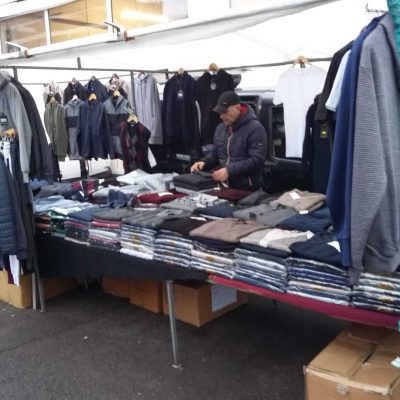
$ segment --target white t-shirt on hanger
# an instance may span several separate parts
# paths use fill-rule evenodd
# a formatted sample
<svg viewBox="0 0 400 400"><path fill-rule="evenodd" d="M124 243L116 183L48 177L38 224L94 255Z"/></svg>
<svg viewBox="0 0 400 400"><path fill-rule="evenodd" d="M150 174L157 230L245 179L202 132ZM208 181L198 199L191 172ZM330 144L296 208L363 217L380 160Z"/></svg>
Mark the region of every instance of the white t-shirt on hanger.
<svg viewBox="0 0 400 400"><path fill-rule="evenodd" d="M278 84L273 101L274 105L283 104L284 110L285 135L286 141L286 157L302 157L302 152L305 130L306 116L308 109L313 102L316 95L321 93L326 77L326 71L313 65L309 65L304 68L292 67L283 73L279 78Z"/></svg>

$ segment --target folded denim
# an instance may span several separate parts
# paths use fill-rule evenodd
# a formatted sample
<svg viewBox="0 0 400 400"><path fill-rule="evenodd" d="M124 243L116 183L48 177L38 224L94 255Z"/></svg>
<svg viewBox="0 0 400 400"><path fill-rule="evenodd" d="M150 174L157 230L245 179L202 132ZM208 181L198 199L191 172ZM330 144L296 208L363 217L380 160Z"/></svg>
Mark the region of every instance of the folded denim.
<svg viewBox="0 0 400 400"><path fill-rule="evenodd" d="M254 273L254 274L258 274L266 276L269 276L286 279L286 272L277 270L273 268L264 267L262 268L257 267L255 264L247 261L241 260L236 260L235 263L235 269L236 271L243 270L250 271Z"/></svg>
<svg viewBox="0 0 400 400"><path fill-rule="evenodd" d="M399 297L400 300L400 294L397 290L383 289L375 287L360 285L359 284L353 287L354 291L356 291L368 293L372 295L379 296L388 296Z"/></svg>
<svg viewBox="0 0 400 400"><path fill-rule="evenodd" d="M262 281L269 282L276 284L287 286L287 282L286 277L279 277L270 275L262 274L255 272L249 269L241 268L236 268L235 271L237 275L250 277L254 279L258 279Z"/></svg>
<svg viewBox="0 0 400 400"><path fill-rule="evenodd" d="M373 280L364 278L360 278L357 283L357 286L363 287L376 288L386 290L394 290L400 293L400 282L394 283L396 282L392 282L381 280Z"/></svg>
<svg viewBox="0 0 400 400"><path fill-rule="evenodd" d="M367 293L363 292L353 291L352 298L354 300L360 300L374 304L383 305L393 306L396 307L400 307L400 299L399 297L387 296L380 296L370 295Z"/></svg>
<svg viewBox="0 0 400 400"><path fill-rule="evenodd" d="M327 295L347 296L351 296L352 291L350 287L332 287L328 285L317 284L312 282L306 282L295 280L288 279L288 286L292 287L296 287L300 290L310 290L318 292L322 292Z"/></svg>
<svg viewBox="0 0 400 400"><path fill-rule="evenodd" d="M361 279L365 279L374 280L380 282L388 282L396 284L400 284L400 273L396 272L389 274L391 275L377 274L369 273L365 272L361 272L360 277L360 281Z"/></svg>
<svg viewBox="0 0 400 400"><path fill-rule="evenodd" d="M269 268L283 272L287 273L287 267L282 263L278 261L272 260L264 259L251 255L244 255L236 253L235 254L235 258L238 262L245 261L249 262L256 267L257 266L261 269L265 268Z"/></svg>
<svg viewBox="0 0 400 400"><path fill-rule="evenodd" d="M322 282L328 284L335 285L341 287L345 286L350 287L350 282L347 278L323 273L306 271L302 271L295 269L289 268L288 273L289 279L300 280L315 282Z"/></svg>

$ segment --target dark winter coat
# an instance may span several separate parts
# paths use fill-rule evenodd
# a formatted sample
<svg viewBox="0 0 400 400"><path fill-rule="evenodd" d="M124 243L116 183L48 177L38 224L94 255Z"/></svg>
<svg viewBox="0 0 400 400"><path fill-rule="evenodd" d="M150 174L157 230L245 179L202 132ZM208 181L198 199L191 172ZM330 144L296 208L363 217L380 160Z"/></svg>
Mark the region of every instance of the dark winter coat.
<svg viewBox="0 0 400 400"><path fill-rule="evenodd" d="M260 188L262 180L262 173L265 161L267 157L267 136L264 128L250 107L242 104L242 114L232 126L227 126L222 123L219 124L214 135L214 146L212 151L202 160L206 163L205 168L210 169L219 166L227 168L229 175L229 187L252 191Z"/></svg>
<svg viewBox="0 0 400 400"><path fill-rule="evenodd" d="M200 150L200 142L198 118L195 102L195 79L185 72L181 75L177 74L167 81L164 88L163 99L162 117L164 138L164 143L171 146L172 151L189 153Z"/></svg>
<svg viewBox="0 0 400 400"><path fill-rule="evenodd" d="M81 104L79 122L79 129L77 134L79 150L80 155L86 159L95 158L99 158L106 159L109 154L111 158L114 158L111 133L110 131L104 106L99 100L94 100L92 101L86 101Z"/></svg>
<svg viewBox="0 0 400 400"><path fill-rule="evenodd" d="M77 80L75 84L71 82L68 85L65 89L63 95L63 103L64 105L68 103L73 97L75 95L84 102L87 98L86 92L84 86L79 82Z"/></svg>
<svg viewBox="0 0 400 400"><path fill-rule="evenodd" d="M84 88L86 92L86 99L88 99L91 94L94 93L99 101L103 102L107 100L109 96L106 87L97 79L90 79L89 82L84 85Z"/></svg>
<svg viewBox="0 0 400 400"><path fill-rule="evenodd" d="M128 106L128 102L123 95L117 97L111 96L103 103L104 105L110 132L111 132L113 145L114 157L117 158L123 159L123 151L120 138L120 124L128 119L129 115L125 108Z"/></svg>
<svg viewBox="0 0 400 400"><path fill-rule="evenodd" d="M52 150L48 143L44 127L34 99L30 92L22 86L20 82L11 77L11 83L16 87L20 94L28 116L32 132L32 141L30 161L30 178L45 179L52 183L57 176L57 174L54 168L54 155Z"/></svg>
<svg viewBox="0 0 400 400"><path fill-rule="evenodd" d="M218 114L212 111L216 104L220 94L228 90L234 90L234 84L233 77L223 69L220 69L216 75L212 75L208 72L206 72L197 80L195 88L195 98L199 105L201 118L201 140L202 144L212 144L215 130L220 121Z"/></svg>
<svg viewBox="0 0 400 400"><path fill-rule="evenodd" d="M7 255L16 255L20 259L25 259L27 256L27 241L16 194L13 179L5 163L4 156L0 152L0 207L1 211L0 218L0 257Z"/></svg>

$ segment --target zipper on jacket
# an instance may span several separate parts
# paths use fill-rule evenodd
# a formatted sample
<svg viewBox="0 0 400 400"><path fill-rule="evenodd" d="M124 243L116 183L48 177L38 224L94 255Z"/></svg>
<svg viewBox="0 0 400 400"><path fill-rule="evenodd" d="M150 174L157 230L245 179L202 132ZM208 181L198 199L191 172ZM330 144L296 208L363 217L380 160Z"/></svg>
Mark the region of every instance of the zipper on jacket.
<svg viewBox="0 0 400 400"><path fill-rule="evenodd" d="M226 167L227 167L230 161L230 144L231 138L233 133L232 128L230 125L227 130L228 132L227 152L227 158ZM224 186L224 183L229 187L229 178L227 182L227 183L223 182L222 183Z"/></svg>

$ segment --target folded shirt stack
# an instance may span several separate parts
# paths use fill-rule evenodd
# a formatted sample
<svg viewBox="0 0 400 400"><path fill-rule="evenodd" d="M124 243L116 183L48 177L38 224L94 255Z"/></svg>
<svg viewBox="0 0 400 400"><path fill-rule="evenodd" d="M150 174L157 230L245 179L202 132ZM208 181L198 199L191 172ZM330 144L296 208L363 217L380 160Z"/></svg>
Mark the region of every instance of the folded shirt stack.
<svg viewBox="0 0 400 400"><path fill-rule="evenodd" d="M93 205L89 203L82 203L77 201L73 201L70 203L61 207L54 207L47 213L50 217L50 231L51 235L61 237L65 237L65 223L71 213L93 207Z"/></svg>
<svg viewBox="0 0 400 400"><path fill-rule="evenodd" d="M231 218L227 218L219 220L208 222L188 233L194 240L194 249L192 252L192 260L190 266L196 269L200 269L233 279L235 276L235 272L233 268L234 257L233 253L240 239L250 233L264 228L253 221L242 221Z"/></svg>
<svg viewBox="0 0 400 400"><path fill-rule="evenodd" d="M234 252L235 259L234 264L235 279L270 290L282 293L286 291L287 281L287 268L282 258L277 257L246 249L238 246Z"/></svg>
<svg viewBox="0 0 400 400"><path fill-rule="evenodd" d="M351 300L351 283L348 273L344 269L328 264L315 261L290 257L285 261L288 269L288 281L287 292L293 294L318 300L334 304L349 305Z"/></svg>
<svg viewBox="0 0 400 400"><path fill-rule="evenodd" d="M175 188L179 192L187 193L187 191L191 192L195 191L203 191L213 189L217 184L212 177L212 174L207 172L194 172L196 173L183 174L173 177L173 183Z"/></svg>
<svg viewBox="0 0 400 400"><path fill-rule="evenodd" d="M206 223L205 219L199 219L190 217L187 217L176 220L171 220L163 222L160 226L154 242L154 259L164 262L177 265L184 267L189 267L191 259L191 252L193 248L193 240L188 235L190 231Z"/></svg>
<svg viewBox="0 0 400 400"><path fill-rule="evenodd" d="M123 219L123 222L121 232L121 252L142 258L149 259L153 259L154 253L154 241L158 230L163 223L170 220L178 220L190 216L190 213L183 210L167 209L157 208L159 209L147 210L135 210L133 214L130 217Z"/></svg>
<svg viewBox="0 0 400 400"><path fill-rule="evenodd" d="M65 230L65 240L66 240L81 244L88 245L89 233L89 225L93 218L93 214L98 211L102 210L102 207L97 207L95 206L79 211L69 214L68 219L64 222Z"/></svg>
<svg viewBox="0 0 400 400"><path fill-rule="evenodd" d="M115 251L119 251L120 247L120 240L122 219L128 217L135 212L133 209L128 208L118 209L105 208L93 213L93 217L89 227L89 245L104 248Z"/></svg>
<svg viewBox="0 0 400 400"><path fill-rule="evenodd" d="M358 282L353 288L352 300L351 305L355 307L376 311L399 315L400 313L400 273L393 273L389 275L381 274L376 274L361 272Z"/></svg>

